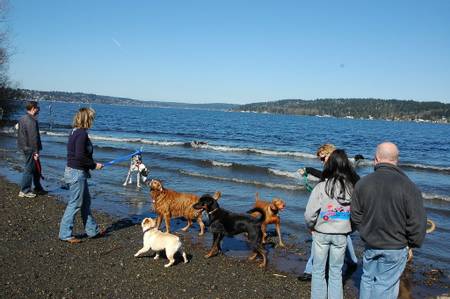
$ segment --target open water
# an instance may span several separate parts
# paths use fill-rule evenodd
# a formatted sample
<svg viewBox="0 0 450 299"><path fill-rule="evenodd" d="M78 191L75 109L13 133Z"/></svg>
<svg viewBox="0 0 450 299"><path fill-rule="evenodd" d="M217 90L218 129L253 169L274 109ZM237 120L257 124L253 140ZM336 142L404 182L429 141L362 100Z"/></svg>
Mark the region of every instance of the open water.
<svg viewBox="0 0 450 299"><path fill-rule="evenodd" d="M269 200L273 197L280 197L288 204L282 215L282 231L285 242L293 246L306 242L311 239L305 229L303 216L309 193L305 190L304 181L296 172L298 168L308 166L322 168L321 163L315 157L315 151L322 143L333 143L339 148L345 149L350 157L361 153L366 159L355 168L361 177L373 171L372 158L377 144L387 140L395 142L400 150L400 166L422 191L428 216L438 225L436 231L428 235L422 248L415 251L415 262L431 265L439 265L448 275L450 267L450 171L450 126L441 124L364 120L198 110L130 107L93 104L97 114L94 126L90 131L90 136L95 146L95 160L105 162L130 153L142 147L144 163L150 168L150 178L163 179L165 187L179 191L199 194L212 193L217 190L222 191L221 206L237 212L244 212L252 207L256 191L263 198ZM93 196L93 207L117 216L138 219L151 214L148 187L137 189L135 184L122 187L130 162L122 162L93 173L90 190ZM51 192L67 196L67 191L60 189L60 183L66 161L66 145L73 115L81 105L77 104L41 102L40 125L44 149L41 158L46 186ZM3 127L0 134L0 148L5 158L0 163L1 173L18 182L22 163L16 148L16 137L12 127ZM208 144L193 146L191 141L201 141ZM20 111L9 118L18 119L24 112ZM293 266L300 274L304 266ZM356 245L361 245L357 234L354 238ZM225 246L232 252L234 245Z"/></svg>

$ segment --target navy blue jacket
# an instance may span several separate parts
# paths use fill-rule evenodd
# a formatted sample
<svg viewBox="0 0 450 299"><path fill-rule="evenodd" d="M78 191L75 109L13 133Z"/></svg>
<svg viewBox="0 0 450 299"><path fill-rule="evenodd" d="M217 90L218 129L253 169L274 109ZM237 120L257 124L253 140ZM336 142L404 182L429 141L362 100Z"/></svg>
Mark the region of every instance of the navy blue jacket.
<svg viewBox="0 0 450 299"><path fill-rule="evenodd" d="M93 146L88 136L86 129L74 129L69 136L67 148L67 166L76 169L83 170L87 171L91 169L95 169L96 165L93 159Z"/></svg>

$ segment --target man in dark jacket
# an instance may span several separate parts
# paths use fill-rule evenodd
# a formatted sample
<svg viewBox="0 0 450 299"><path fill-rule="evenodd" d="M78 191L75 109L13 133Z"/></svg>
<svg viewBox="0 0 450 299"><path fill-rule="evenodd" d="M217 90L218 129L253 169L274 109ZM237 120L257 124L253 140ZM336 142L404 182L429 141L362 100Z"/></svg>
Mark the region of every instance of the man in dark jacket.
<svg viewBox="0 0 450 299"><path fill-rule="evenodd" d="M420 191L412 181L397 167L399 152L395 144L388 142L384 142L377 147L374 163L375 167L375 172L364 177L356 184L351 203L351 219L366 246L363 256L363 271L360 289L360 298L381 298L385 299L397 298L399 290L399 280L407 262L408 247L421 247L426 231L426 216L423 204L423 199Z"/></svg>
<svg viewBox="0 0 450 299"><path fill-rule="evenodd" d="M48 193L43 188L40 182L39 156L39 152L42 150L42 146L37 118L40 109L36 101L29 101L26 105L27 112L24 116L20 118L18 125L18 148L23 151L25 161L23 177L21 183L21 189L18 196L21 197L26 197L33 198L38 194L39 195ZM34 194L31 189L32 181L34 184Z"/></svg>

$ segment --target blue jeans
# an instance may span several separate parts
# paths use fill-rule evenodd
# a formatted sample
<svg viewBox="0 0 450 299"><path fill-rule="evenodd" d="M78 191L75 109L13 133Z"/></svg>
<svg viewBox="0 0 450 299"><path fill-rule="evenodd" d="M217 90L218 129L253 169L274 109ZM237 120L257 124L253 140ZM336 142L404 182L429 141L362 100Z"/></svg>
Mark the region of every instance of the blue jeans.
<svg viewBox="0 0 450 299"><path fill-rule="evenodd" d="M317 232L313 232L313 251L314 259L312 275L311 290L311 298L315 299L334 298L343 299L342 273L342 268L344 261L345 252L347 240L346 235L324 234ZM328 255L329 258L328 287L325 277L325 272Z"/></svg>
<svg viewBox="0 0 450 299"><path fill-rule="evenodd" d="M72 231L76 214L81 210L82 221L87 235L90 237L96 236L100 231L100 230L92 215L90 210L91 198L89 192L87 180L90 174L86 171L74 169L66 167L64 175L65 183L69 185L70 194L70 198L60 224L59 239L66 240L72 238Z"/></svg>
<svg viewBox="0 0 450 299"><path fill-rule="evenodd" d="M22 174L21 187L21 191L25 193L31 192L32 190L31 188L33 183L36 190L43 190L42 186L40 182L40 175L37 169L35 164L35 160L33 158L33 152L23 152L25 162L23 176Z"/></svg>
<svg viewBox="0 0 450 299"><path fill-rule="evenodd" d="M355 265L359 262L356 256L350 235L347 235L347 249L345 253L345 263L348 265ZM312 274L313 264L313 249L311 245L311 251L310 256L305 267L304 273L308 274Z"/></svg>
<svg viewBox="0 0 450 299"><path fill-rule="evenodd" d="M408 249L406 248L396 250L374 249L366 248L363 257L363 273L361 278L360 293L360 299L373 298L394 299L398 298L400 278L404 270L406 265Z"/></svg>

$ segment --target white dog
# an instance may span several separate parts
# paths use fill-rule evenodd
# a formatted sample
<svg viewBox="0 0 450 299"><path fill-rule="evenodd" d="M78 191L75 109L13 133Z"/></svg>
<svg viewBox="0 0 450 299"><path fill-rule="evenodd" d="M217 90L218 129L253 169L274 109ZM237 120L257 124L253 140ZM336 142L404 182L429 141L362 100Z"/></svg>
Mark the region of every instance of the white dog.
<svg viewBox="0 0 450 299"><path fill-rule="evenodd" d="M131 159L130 166L125 182L124 181L123 186L125 186L132 183L132 172L137 172L137 187L140 188L141 176L144 183L147 179L148 174L148 170L144 164L142 162L142 157L140 154L136 154L138 155L134 155Z"/></svg>
<svg viewBox="0 0 450 299"><path fill-rule="evenodd" d="M144 233L143 240L143 248L138 251L134 256L137 257L142 254L150 250L156 251L155 260L159 258L159 251L165 250L166 255L170 263L163 265L166 267L170 267L175 261L174 256L176 252L181 252L185 263L189 262L188 261L186 254L183 249L183 247L179 237L169 233L164 233L158 230L156 225L156 221L151 218L145 218L141 224Z"/></svg>

